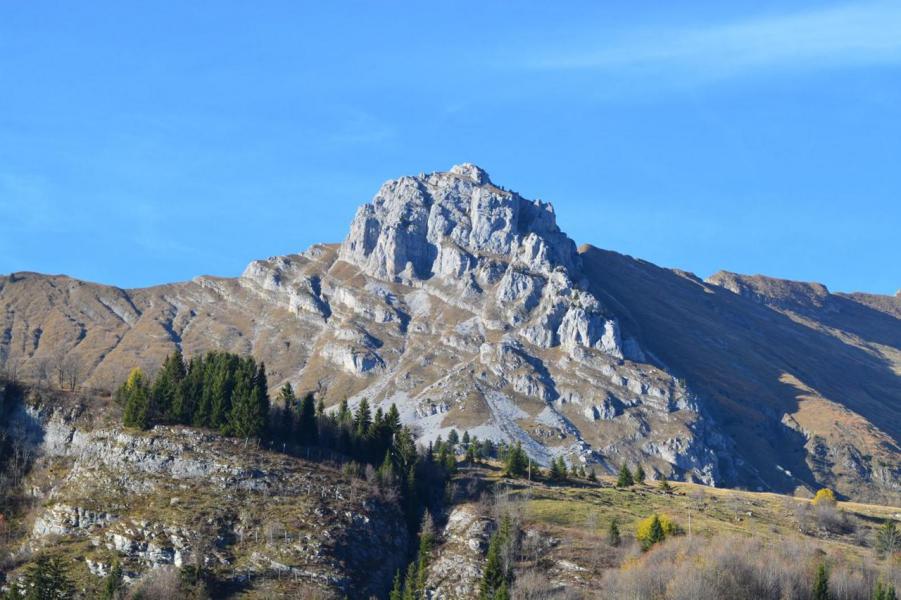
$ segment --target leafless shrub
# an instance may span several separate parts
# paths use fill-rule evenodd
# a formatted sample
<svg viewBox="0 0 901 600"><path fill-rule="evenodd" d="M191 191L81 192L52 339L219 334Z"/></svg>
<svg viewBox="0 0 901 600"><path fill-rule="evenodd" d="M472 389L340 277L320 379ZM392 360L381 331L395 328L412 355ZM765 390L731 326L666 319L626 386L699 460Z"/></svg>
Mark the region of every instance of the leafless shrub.
<svg viewBox="0 0 901 600"><path fill-rule="evenodd" d="M704 509L706 504L707 499L707 495L705 491L701 488L694 488L689 494L693 508L700 511Z"/></svg>
<svg viewBox="0 0 901 600"><path fill-rule="evenodd" d="M813 510L816 522L819 528L833 534L843 534L853 531L853 526L849 520L847 514L843 511L838 509L834 504L824 503L820 503L815 506Z"/></svg>
<svg viewBox="0 0 901 600"><path fill-rule="evenodd" d="M834 504L822 503L815 505L805 502L797 505L795 513L800 531L809 535L821 535L825 533L837 535L854 532L854 527L845 512L838 509Z"/></svg>
<svg viewBox="0 0 901 600"><path fill-rule="evenodd" d="M148 572L130 589L129 598L133 600L167 600L184 597L178 570L174 567L162 567Z"/></svg>
<svg viewBox="0 0 901 600"><path fill-rule="evenodd" d="M39 387L44 387L49 383L52 372L50 361L47 357L40 357L35 360L33 371L33 376Z"/></svg>
<svg viewBox="0 0 901 600"><path fill-rule="evenodd" d="M830 589L837 600L868 600L878 575L877 570L867 563L839 555L827 556L814 545L783 540L773 544L758 539L734 537L707 539L682 537L669 540L619 570L609 572L603 581L601 597L632 599L654 598L661 600L713 600L724 598L735 600L773 599L778 600L806 600L811 590L815 565L825 561L830 564Z"/></svg>
<svg viewBox="0 0 901 600"><path fill-rule="evenodd" d="M80 375L80 366L77 360L72 355L63 355L55 358L55 368L58 386L61 390L67 388L72 391L76 389Z"/></svg>
<svg viewBox="0 0 901 600"><path fill-rule="evenodd" d="M18 360L10 357L5 357L0 364L0 381L6 381L14 383L18 382Z"/></svg>
<svg viewBox="0 0 901 600"><path fill-rule="evenodd" d="M287 531L282 523L275 521L267 521L264 525L264 534L268 545L272 545L283 538L287 539Z"/></svg>
<svg viewBox="0 0 901 600"><path fill-rule="evenodd" d="M831 569L829 580L829 587L830 597L834 600L856 600L862 598L869 598L876 582L874 576L876 571L870 567L864 568L853 568L843 564L838 564Z"/></svg>
<svg viewBox="0 0 901 600"><path fill-rule="evenodd" d="M511 597L515 600L576 600L582 597L574 591L557 584L551 583L546 573L536 569L529 569L518 573L513 586Z"/></svg>
<svg viewBox="0 0 901 600"><path fill-rule="evenodd" d="M352 478L363 479L365 476L365 471L361 464L354 461L351 461L344 464L341 468L342 472L345 477Z"/></svg>

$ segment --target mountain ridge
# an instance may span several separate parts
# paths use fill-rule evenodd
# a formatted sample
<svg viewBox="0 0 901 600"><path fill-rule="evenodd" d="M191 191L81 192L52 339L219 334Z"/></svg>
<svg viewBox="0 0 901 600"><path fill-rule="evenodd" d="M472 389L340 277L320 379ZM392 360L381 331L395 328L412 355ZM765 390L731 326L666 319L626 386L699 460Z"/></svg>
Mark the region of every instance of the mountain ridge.
<svg viewBox="0 0 901 600"><path fill-rule="evenodd" d="M553 207L495 186L484 169L465 163L447 171L388 181L355 215L347 238L341 244L317 244L302 253L251 262L239 278L199 276L190 281L128 290L56 276L17 273L0 279L0 360L33 378L69 360L80 384L111 388L135 365L153 371L176 347L191 355L214 348L253 355L266 362L273 387L290 380L299 390L317 392L328 405L366 397L378 404L398 403L404 420L418 427L423 442L456 428L501 441L519 441L542 464L559 455L614 470L621 462L643 462L651 473L709 483L783 490L829 484L850 495L875 482L878 493L897 494L901 342L901 324L891 296L829 293L825 286L720 272L706 279L573 242L556 224ZM826 361L831 369L857 368L860 391L837 384L804 355L816 356L824 347L840 358ZM851 428L850 433L815 422L825 406ZM767 347L767 334L789 350L781 354ZM751 418L753 437L731 423ZM660 314L676 315L677 322L665 327Z"/></svg>

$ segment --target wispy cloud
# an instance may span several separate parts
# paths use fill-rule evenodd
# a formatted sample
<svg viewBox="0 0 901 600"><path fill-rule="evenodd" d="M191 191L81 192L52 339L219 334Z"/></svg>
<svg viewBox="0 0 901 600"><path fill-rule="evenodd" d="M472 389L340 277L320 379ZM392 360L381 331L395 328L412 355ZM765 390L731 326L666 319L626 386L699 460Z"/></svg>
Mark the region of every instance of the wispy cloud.
<svg viewBox="0 0 901 600"><path fill-rule="evenodd" d="M760 17L724 24L633 32L614 39L583 41L563 49L546 50L526 61L529 68L553 70L658 70L699 79L723 78L767 70L787 70L901 63L901 3L897 2L852 4L775 16Z"/></svg>

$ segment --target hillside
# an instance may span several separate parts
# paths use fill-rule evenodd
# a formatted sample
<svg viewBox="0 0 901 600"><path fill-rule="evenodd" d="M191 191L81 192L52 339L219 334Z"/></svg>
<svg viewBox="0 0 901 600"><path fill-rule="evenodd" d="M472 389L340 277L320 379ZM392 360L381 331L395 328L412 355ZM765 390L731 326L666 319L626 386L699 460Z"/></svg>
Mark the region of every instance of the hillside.
<svg viewBox="0 0 901 600"><path fill-rule="evenodd" d="M455 429L486 439L521 442L532 458L544 466L558 456L612 473L624 461L643 464L649 473L714 485L783 491L831 486L847 497L895 500L901 495L901 328L896 297L831 294L821 286L719 273L707 283L692 275L593 248L580 250L558 227L552 205L527 199L492 182L484 169L464 163L448 171L390 180L356 213L344 243L317 245L302 253L252 262L239 278L198 277L191 281L131 291L29 272L0 277L0 360L7 371L34 382L102 390L115 388L136 365L153 374L166 355L179 348L189 357L211 349L252 355L266 365L272 392L287 381L301 393L314 392L330 407L348 398L352 408L364 398L385 409L394 402L424 444Z"/></svg>
<svg viewBox="0 0 901 600"><path fill-rule="evenodd" d="M102 398L31 391L23 404L16 405L0 433L0 449L9 438L13 456L5 466L0 511L3 536L0 540L0 574L5 585L27 573L35 557L60 557L80 597L97 598L114 565L120 565L126 584L166 589L167 578L182 579L189 568L204 575L210 597L264 598L273 596L331 598L364 597L385 592L395 571L406 563L408 533L401 509L369 481L341 470L341 464L322 459L307 460L259 448L256 441L229 439L207 431L178 427L157 427L147 433L121 428L119 407Z"/></svg>
<svg viewBox="0 0 901 600"><path fill-rule="evenodd" d="M443 543L434 554L432 583L448 598L467 598L476 584L465 569L443 569L448 563L468 564L474 555L472 546L486 546L487 537L477 515L490 516L496 522L503 515L510 515L521 533L516 563L517 579L513 589L515 598L611 598L712 599L726 597L757 598L808 598L816 566L824 561L832 566L830 585L836 598L867 598L876 577L890 577L893 562L880 559L874 549L879 529L886 519L901 519L901 508L841 502L835 508L817 507L807 500L774 494L710 488L696 484L674 483L670 492L662 491L656 481L619 490L612 478L602 478L600 483L552 484L505 480L490 469L461 475L461 479L476 478L487 482L491 499L456 505L443 532ZM634 539L638 523L654 514L668 516L681 531L649 551L643 553ZM608 532L612 521L618 524L622 541L612 545ZM772 588L755 587L766 581Z"/></svg>
<svg viewBox="0 0 901 600"><path fill-rule="evenodd" d="M811 479L842 489L842 479L853 496L880 497L870 483L880 481L887 498L896 498L901 475L898 469L899 437L901 433L899 322L895 316L854 300L854 296L832 295L821 285L718 273L706 282L683 272L660 268L650 263L588 246L581 253L597 294L616 309L625 329L632 331L655 357L705 397L718 422L739 447L746 448L747 467L759 481L759 488L787 491Z"/></svg>
<svg viewBox="0 0 901 600"><path fill-rule="evenodd" d="M415 564L424 593L448 600L474 599L491 564L492 546L505 526L511 532L503 549L513 598L647 598L704 600L725 597L808 599L818 565L829 564L829 584L837 599L868 600L877 581L901 586L901 554L881 554L880 533L887 521L901 521L901 507L846 502L814 504L808 499L677 482L646 481L620 488L610 476L592 482L576 472L556 483L534 466L530 477L505 477L503 464L493 459L473 465L460 453L442 501L423 522L420 536L430 539L425 551L414 552L395 492L342 457L313 453L311 459L260 449L256 444L190 428L158 426L145 433L120 427L120 407L102 397L30 391L21 405L3 391L0 396L12 413L1 432L31 456L14 489L4 488L0 570L7 584L28 573L38 559L58 556L79 597L99 598L115 564L121 566L129 598L181 598L191 573L203 571L204 589L196 598L385 598L393 575ZM656 514L676 525L666 539L644 550L636 539L640 523ZM14 463L5 464L4 477L15 473ZM609 536L613 522L618 525L618 540Z"/></svg>

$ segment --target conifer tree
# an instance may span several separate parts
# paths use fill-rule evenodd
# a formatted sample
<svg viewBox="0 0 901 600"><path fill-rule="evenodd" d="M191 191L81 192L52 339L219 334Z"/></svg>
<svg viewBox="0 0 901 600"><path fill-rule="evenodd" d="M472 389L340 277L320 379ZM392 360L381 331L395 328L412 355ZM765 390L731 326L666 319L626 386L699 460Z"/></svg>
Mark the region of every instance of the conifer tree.
<svg viewBox="0 0 901 600"><path fill-rule="evenodd" d="M28 570L25 580L26 586L25 600L65 600L75 597L75 588L69 579L61 558L57 556L52 557L40 556Z"/></svg>
<svg viewBox="0 0 901 600"><path fill-rule="evenodd" d="M300 444L306 446L314 446L318 444L318 431L313 394L309 393L304 398L301 403L298 420L298 435Z"/></svg>
<svg viewBox="0 0 901 600"><path fill-rule="evenodd" d="M528 467L528 458L523 450L520 441L508 451L505 466L505 474L509 477L519 477L525 474Z"/></svg>
<svg viewBox="0 0 901 600"><path fill-rule="evenodd" d="M433 522L428 512L426 512L423 517L420 528L419 545L417 556L417 574L416 591L419 596L424 598L426 580L428 573L428 559L434 540L435 535Z"/></svg>
<svg viewBox="0 0 901 600"><path fill-rule="evenodd" d="M386 425L390 429L392 436L396 435L401 430L401 419L396 404L392 403L386 415L385 420Z"/></svg>
<svg viewBox="0 0 901 600"><path fill-rule="evenodd" d="M610 523L608 530L608 543L612 546L618 546L621 542L621 536L617 521L614 518Z"/></svg>
<svg viewBox="0 0 901 600"><path fill-rule="evenodd" d="M506 580L502 567L500 554L500 550L501 541L499 535L495 534L491 539L486 558L486 563L480 584L479 595L479 600L494 600L496 591L499 590Z"/></svg>
<svg viewBox="0 0 901 600"><path fill-rule="evenodd" d="M879 580L874 589L872 600L898 600L894 586Z"/></svg>
<svg viewBox="0 0 901 600"><path fill-rule="evenodd" d="M262 437L266 427L270 404L266 388L267 380L263 363L257 369L253 360L249 358L242 366L233 393L232 403L228 423L221 429L228 434L243 438L258 438Z"/></svg>
<svg viewBox="0 0 901 600"><path fill-rule="evenodd" d="M296 395L290 382L286 382L279 391L278 398L279 403L288 410L292 410L294 408L296 401Z"/></svg>
<svg viewBox="0 0 901 600"><path fill-rule="evenodd" d="M504 548L512 542L512 528L509 517L504 517L498 529L491 538L486 557L486 563L479 589L479 600L494 600L498 598L509 598L508 586L511 574L507 570L503 560Z"/></svg>
<svg viewBox="0 0 901 600"><path fill-rule="evenodd" d="M184 391L182 384L187 372L182 353L178 350L173 354L167 355L151 389L150 399L152 419L175 423L183 422L185 406Z"/></svg>
<svg viewBox="0 0 901 600"><path fill-rule="evenodd" d="M659 484L659 489L664 493L668 494L672 492L672 487L669 483L665 475L662 475Z"/></svg>
<svg viewBox="0 0 901 600"><path fill-rule="evenodd" d="M497 591L494 596L494 600L510 600L510 594L507 581L504 581L501 586Z"/></svg>
<svg viewBox="0 0 901 600"><path fill-rule="evenodd" d="M381 465L377 471L377 475L380 481L389 485L395 482L395 473L394 464L390 450L385 452L385 457Z"/></svg>
<svg viewBox="0 0 901 600"><path fill-rule="evenodd" d="M596 473L594 467L590 467L587 478L589 482L596 482L598 481Z"/></svg>
<svg viewBox="0 0 901 600"><path fill-rule="evenodd" d="M644 483L646 476L645 472L641 464L639 464L636 469L634 476L634 482L639 484Z"/></svg>
<svg viewBox="0 0 901 600"><path fill-rule="evenodd" d="M892 557L896 551L901 550L901 530L899 530L894 520L888 518L876 533L876 550L882 556Z"/></svg>
<svg viewBox="0 0 901 600"><path fill-rule="evenodd" d="M136 368L132 370L124 387L123 397L125 402L123 418L123 422L126 427L132 427L140 429L147 429L152 425L151 421L149 392L142 373L140 369Z"/></svg>
<svg viewBox="0 0 901 600"><path fill-rule="evenodd" d="M481 443L480 452L480 457L487 460L492 457L496 452L494 443L490 439L486 439Z"/></svg>
<svg viewBox="0 0 901 600"><path fill-rule="evenodd" d="M811 600L829 600L830 596L828 586L828 573L824 563L820 563L817 568L812 592L811 596Z"/></svg>
<svg viewBox="0 0 901 600"><path fill-rule="evenodd" d="M403 600L417 600L416 586L417 578L416 562L411 562L408 567L404 583Z"/></svg>
<svg viewBox="0 0 901 600"><path fill-rule="evenodd" d="M397 570L394 578L392 587L391 591L389 595L389 600L403 600L403 589L402 587L400 571Z"/></svg>
<svg viewBox="0 0 901 600"><path fill-rule="evenodd" d="M232 408L232 396L236 383L234 373L234 361L227 355L216 353L211 358L210 413L207 425L212 428L221 430L227 427Z"/></svg>
<svg viewBox="0 0 901 600"><path fill-rule="evenodd" d="M566 466L561 456L552 460L550 468L549 476L552 481L559 482L566 480Z"/></svg>
<svg viewBox="0 0 901 600"><path fill-rule="evenodd" d="M123 587L123 571L121 565L117 560L113 564L109 575L105 578L101 596L102 600L113 600L116 598L117 594Z"/></svg>
<svg viewBox="0 0 901 600"><path fill-rule="evenodd" d="M467 445L466 450L465 461L466 459L467 464L471 466L477 464L478 460L474 445L470 444L471 445Z"/></svg>
<svg viewBox="0 0 901 600"><path fill-rule="evenodd" d="M658 542L663 541L666 535L658 515L654 514L648 535L644 542L645 549L649 548Z"/></svg>
<svg viewBox="0 0 901 600"><path fill-rule="evenodd" d="M341 424L346 424L350 422L352 418L347 399L346 398L341 401L339 408L338 415L338 419Z"/></svg>
<svg viewBox="0 0 901 600"><path fill-rule="evenodd" d="M7 591L2 598L5 600L24 600L24 596L21 591L17 583L11 583Z"/></svg>
<svg viewBox="0 0 901 600"><path fill-rule="evenodd" d="M624 487L629 487L634 485L634 481L633 477L626 464L624 463L621 468L619 472L617 481L616 486L621 488Z"/></svg>
<svg viewBox="0 0 901 600"><path fill-rule="evenodd" d="M361 439L366 436L372 423L371 412L367 398L363 398L358 406L354 419L354 431L356 436Z"/></svg>
<svg viewBox="0 0 901 600"><path fill-rule="evenodd" d="M456 459L449 445L443 444L438 456L438 461L445 469L449 473L454 473L456 470Z"/></svg>

